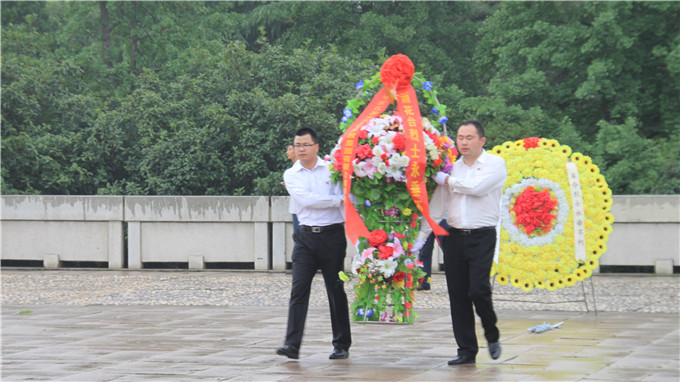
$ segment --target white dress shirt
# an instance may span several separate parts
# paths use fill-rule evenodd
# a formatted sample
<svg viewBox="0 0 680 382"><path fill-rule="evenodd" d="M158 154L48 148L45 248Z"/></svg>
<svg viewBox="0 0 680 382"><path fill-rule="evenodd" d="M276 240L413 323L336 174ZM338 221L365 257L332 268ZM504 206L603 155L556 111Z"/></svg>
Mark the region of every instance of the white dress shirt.
<svg viewBox="0 0 680 382"><path fill-rule="evenodd" d="M434 222L438 222L447 214L447 223L452 227L460 229L473 229L485 227L496 226L500 219L500 201L507 175L506 165L504 159L484 151L472 166L466 165L462 157L454 163L452 172L448 179L448 185L441 185L437 187L430 202L430 214ZM429 224L423 223L418 238L427 237L432 230Z"/></svg>
<svg viewBox="0 0 680 382"><path fill-rule="evenodd" d="M295 162L293 166L284 172L284 181L287 189L297 208L296 214L301 225L312 226L326 226L344 222L343 193L341 183L335 184L331 181L328 163L318 157L315 167L310 170L301 165L299 160Z"/></svg>

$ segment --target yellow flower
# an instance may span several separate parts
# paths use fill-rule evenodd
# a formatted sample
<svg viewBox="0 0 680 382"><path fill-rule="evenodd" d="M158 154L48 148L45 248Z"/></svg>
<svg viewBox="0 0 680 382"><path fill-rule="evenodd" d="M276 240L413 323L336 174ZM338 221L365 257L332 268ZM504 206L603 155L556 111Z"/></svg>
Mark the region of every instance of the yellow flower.
<svg viewBox="0 0 680 382"><path fill-rule="evenodd" d="M344 271L340 271L339 274L339 278L344 282L346 282L350 280L350 276L347 275Z"/></svg>
<svg viewBox="0 0 680 382"><path fill-rule="evenodd" d="M402 215L406 216L410 216L412 214L412 210L410 208L406 208L402 210Z"/></svg>
<svg viewBox="0 0 680 382"><path fill-rule="evenodd" d="M500 274L495 277L500 285L506 285L510 279L505 275Z"/></svg>

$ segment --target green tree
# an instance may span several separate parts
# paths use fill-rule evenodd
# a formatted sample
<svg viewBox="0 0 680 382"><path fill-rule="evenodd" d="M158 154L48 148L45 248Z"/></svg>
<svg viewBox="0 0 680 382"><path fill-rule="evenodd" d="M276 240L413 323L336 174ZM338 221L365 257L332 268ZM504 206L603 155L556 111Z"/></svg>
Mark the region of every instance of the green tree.
<svg viewBox="0 0 680 382"><path fill-rule="evenodd" d="M629 145L640 147L666 147L664 141L677 142L680 101L680 80L675 53L680 36L680 3L607 2L569 3L560 2L520 3L500 3L497 11L484 22L475 60L488 81L487 94L480 98L463 100L458 111L461 115L477 117L488 122L491 131L500 138L517 139L532 135L555 138L579 151L599 159L597 163L611 180L613 193L677 192L677 166L671 165L656 169L655 175L628 177L638 179L637 184L612 178L621 176L623 167L634 173L639 166L613 153L608 148ZM680 158L675 150L647 150L648 161L677 163Z"/></svg>

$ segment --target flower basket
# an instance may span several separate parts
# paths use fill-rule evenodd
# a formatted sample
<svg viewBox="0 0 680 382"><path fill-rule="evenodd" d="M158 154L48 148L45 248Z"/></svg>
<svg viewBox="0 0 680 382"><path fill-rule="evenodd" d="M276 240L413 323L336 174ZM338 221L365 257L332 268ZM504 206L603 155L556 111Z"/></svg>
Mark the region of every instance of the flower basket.
<svg viewBox="0 0 680 382"><path fill-rule="evenodd" d="M598 267L598 259L606 250L606 243L611 232L614 218L610 211L612 203L611 191L602 175L589 157L574 152L567 146L561 145L555 140L533 137L496 146L491 151L505 159L508 173L502 199L500 248L498 262L492 267L492 273L500 284L510 284L525 291L535 288L553 290L570 286L592 275L592 270Z"/></svg>
<svg viewBox="0 0 680 382"><path fill-rule="evenodd" d="M363 322L402 323L412 324L416 315L413 310L414 291L425 274L411 249L417 235L421 216L429 217L426 203L437 185L429 178L438 171L449 171L457 155L453 141L434 127L445 125L444 106L438 103L432 84L411 71L407 84L392 73L387 61L379 73L366 82L360 81L356 86L360 93L355 99L348 102L341 125L344 133L329 156L333 182L343 182L346 194L351 191L357 203L346 206L348 236L356 246L358 254L353 260L351 273L340 275L343 280L355 279L354 300L351 306L353 320ZM415 94L409 98L410 104L403 106L406 92L412 85L421 86L437 120L434 124L413 111L413 105L419 107ZM363 113L359 114L359 109L382 82L386 86L378 91ZM397 112L386 110L387 106L397 101ZM393 88L385 84L387 77L395 84ZM382 106L375 108L376 100L383 102ZM355 216L361 220L352 222L351 216ZM353 235L353 228L363 233ZM421 143L420 147L413 146L415 141Z"/></svg>

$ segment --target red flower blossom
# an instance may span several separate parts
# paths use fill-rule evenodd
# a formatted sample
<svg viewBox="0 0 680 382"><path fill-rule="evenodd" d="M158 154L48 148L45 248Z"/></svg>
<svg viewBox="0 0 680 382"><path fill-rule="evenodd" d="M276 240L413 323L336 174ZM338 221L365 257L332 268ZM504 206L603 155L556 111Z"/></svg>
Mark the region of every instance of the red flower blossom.
<svg viewBox="0 0 680 382"><path fill-rule="evenodd" d="M397 283L404 281L406 275L407 274L402 271L395 273L393 277L393 281Z"/></svg>
<svg viewBox="0 0 680 382"><path fill-rule="evenodd" d="M373 231L369 233L368 239L369 243L372 247L376 247L376 248L384 244L387 239L387 235L385 231L381 229L378 229Z"/></svg>
<svg viewBox="0 0 680 382"><path fill-rule="evenodd" d="M371 148L368 144L366 144L358 146L356 152L359 159L370 158L374 156L373 152Z"/></svg>
<svg viewBox="0 0 680 382"><path fill-rule="evenodd" d="M336 171L340 171L342 169L343 157L342 159L343 153L342 155L342 150L336 150L336 151L334 154L335 163L334 164L334 168Z"/></svg>
<svg viewBox="0 0 680 382"><path fill-rule="evenodd" d="M550 195L549 190L536 191L531 185L525 189L516 199L513 209L516 216L516 224L524 229L528 235L545 233L552 228L556 214L552 213L558 202Z"/></svg>
<svg viewBox="0 0 680 382"><path fill-rule="evenodd" d="M404 134L398 132L392 140L394 147L397 151L404 151L405 149L405 139L406 141Z"/></svg>
<svg viewBox="0 0 680 382"><path fill-rule="evenodd" d="M367 139L368 137L368 132L369 131L361 129L359 133L359 138L362 139Z"/></svg>
<svg viewBox="0 0 680 382"><path fill-rule="evenodd" d="M399 239L403 239L407 237L406 236L400 233L394 233L394 236Z"/></svg>
<svg viewBox="0 0 680 382"><path fill-rule="evenodd" d="M538 147L539 145L540 138L536 137L532 137L528 138L523 138L525 150L526 149L527 151L528 149Z"/></svg>
<svg viewBox="0 0 680 382"><path fill-rule="evenodd" d="M433 161L433 165L436 167L440 166L443 163L442 159L439 158Z"/></svg>
<svg viewBox="0 0 680 382"><path fill-rule="evenodd" d="M411 78L413 77L415 69L414 65L408 57L402 54L396 54L387 59L381 68L380 73L382 84L388 89L393 90L395 89L399 91L406 89L411 85Z"/></svg>
<svg viewBox="0 0 680 382"><path fill-rule="evenodd" d="M410 309L411 309L412 305L411 302L407 302L404 304L405 308Z"/></svg>
<svg viewBox="0 0 680 382"><path fill-rule="evenodd" d="M375 136L373 136L372 141L373 145L377 145L377 144L379 141L379 137Z"/></svg>
<svg viewBox="0 0 680 382"><path fill-rule="evenodd" d="M380 245L378 249L380 253L376 256L381 259L386 260L392 257L393 256L394 248L390 246L386 246Z"/></svg>

